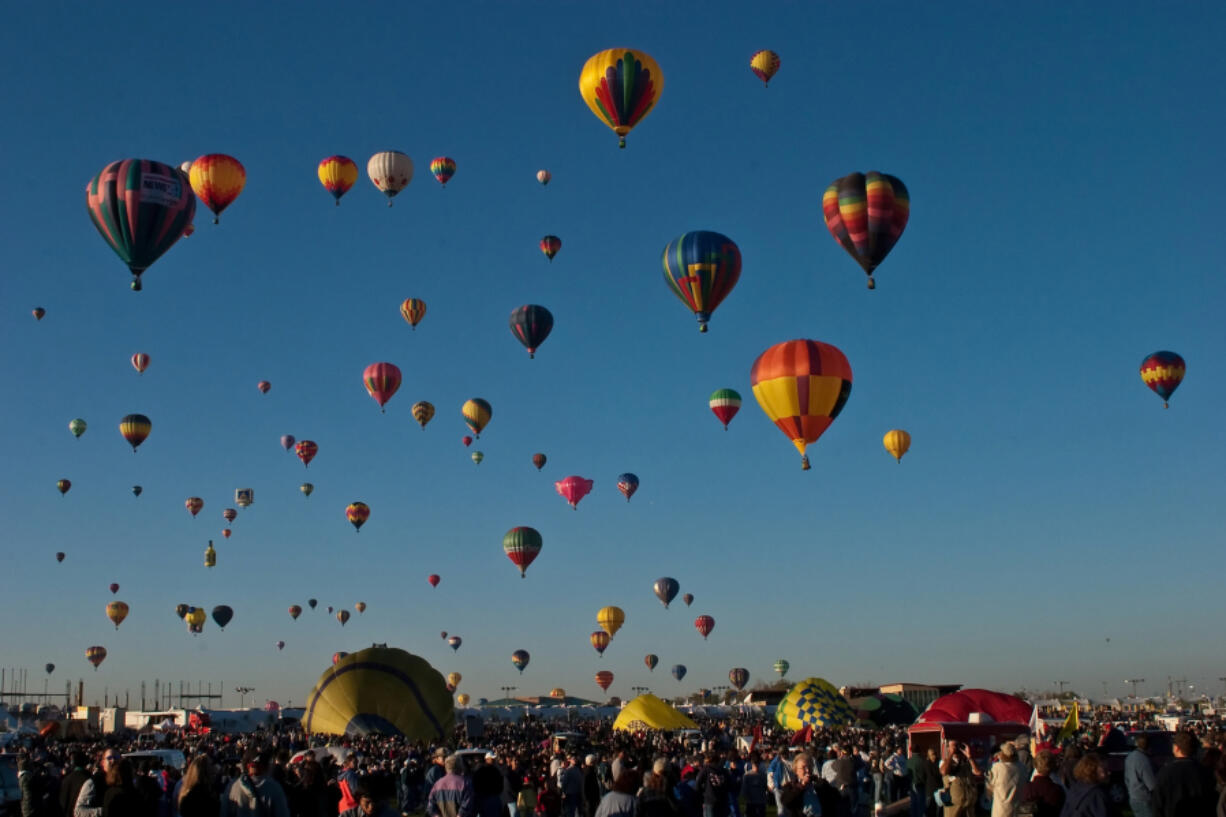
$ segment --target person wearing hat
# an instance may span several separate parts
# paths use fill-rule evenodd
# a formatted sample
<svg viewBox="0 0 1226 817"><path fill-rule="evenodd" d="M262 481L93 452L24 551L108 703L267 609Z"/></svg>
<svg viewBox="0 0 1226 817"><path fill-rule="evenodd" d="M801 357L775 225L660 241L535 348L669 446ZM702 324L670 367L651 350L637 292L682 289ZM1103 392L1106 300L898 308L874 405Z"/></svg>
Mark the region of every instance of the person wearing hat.
<svg viewBox="0 0 1226 817"><path fill-rule="evenodd" d="M271 757L270 752L252 747L244 753L242 765L243 773L230 784L221 803L220 817L290 817L286 795L280 784L267 776Z"/></svg>
<svg viewBox="0 0 1226 817"><path fill-rule="evenodd" d="M601 801L602 793L596 766L597 758L596 754L587 754L584 760L583 770L583 798L585 817L593 817Z"/></svg>

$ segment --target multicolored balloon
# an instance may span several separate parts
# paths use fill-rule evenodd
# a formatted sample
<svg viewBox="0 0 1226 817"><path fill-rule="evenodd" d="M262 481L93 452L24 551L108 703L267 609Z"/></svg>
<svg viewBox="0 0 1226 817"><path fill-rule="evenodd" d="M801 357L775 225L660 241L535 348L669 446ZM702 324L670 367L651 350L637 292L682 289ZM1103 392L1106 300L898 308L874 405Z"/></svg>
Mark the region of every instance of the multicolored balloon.
<svg viewBox="0 0 1226 817"><path fill-rule="evenodd" d="M346 509L346 516L349 522L355 527L355 531L360 531L360 529L370 516L370 509L364 502L356 501L349 504Z"/></svg>
<svg viewBox="0 0 1226 817"><path fill-rule="evenodd" d="M748 682L750 676L749 671L745 668L737 667L731 669L728 674L729 680L733 687L739 691L743 689Z"/></svg>
<svg viewBox="0 0 1226 817"><path fill-rule="evenodd" d="M546 255L547 259L551 262L561 248L562 244L561 239L556 236L551 235L547 235L540 240L539 245L541 252Z"/></svg>
<svg viewBox="0 0 1226 817"><path fill-rule="evenodd" d="M622 473L617 479L617 488L626 498L628 503L633 494L638 490L639 484L639 479L634 473Z"/></svg>
<svg viewBox="0 0 1226 817"><path fill-rule="evenodd" d="M776 52L769 50L761 50L756 52L751 56L750 65L751 69L756 76L763 81L764 86L768 87L769 82L778 71L781 63L780 57Z"/></svg>
<svg viewBox="0 0 1226 817"><path fill-rule="evenodd" d="M611 671L603 670L595 674L594 679L597 684L603 691L607 692L607 690L614 680L614 675Z"/></svg>
<svg viewBox="0 0 1226 817"><path fill-rule="evenodd" d="M351 615L348 610L343 609L336 612L336 617L342 626L343 627L347 622L350 619Z"/></svg>
<svg viewBox="0 0 1226 817"><path fill-rule="evenodd" d="M64 496L70 489L72 484L70 480L64 479L59 479L56 484L57 490Z"/></svg>
<svg viewBox="0 0 1226 817"><path fill-rule="evenodd" d="M80 438L85 432L87 428L87 423L83 419L77 418L70 421L68 425L70 431L76 438Z"/></svg>
<svg viewBox="0 0 1226 817"><path fill-rule="evenodd" d="M1143 382L1162 399L1164 408L1169 408L1169 399L1182 381L1186 373L1186 364L1179 354L1168 351L1158 351L1144 358L1141 364L1140 371Z"/></svg>
<svg viewBox="0 0 1226 817"><path fill-rule="evenodd" d="M547 169L542 169L537 171L536 177L537 181L543 186L547 186L551 180L552 175Z"/></svg>
<svg viewBox="0 0 1226 817"><path fill-rule="evenodd" d="M576 511L578 502L590 492L594 484L592 480L583 478L579 476L569 476L555 483L555 489Z"/></svg>
<svg viewBox="0 0 1226 817"><path fill-rule="evenodd" d="M591 633L589 640L594 649L602 656L611 641L610 635L603 630L598 630Z"/></svg>
<svg viewBox="0 0 1226 817"><path fill-rule="evenodd" d="M740 250L732 240L719 233L707 231L685 233L665 246L662 256L664 278L670 290L696 315L700 332L706 332L709 317L736 285L741 274L742 260Z"/></svg>
<svg viewBox="0 0 1226 817"><path fill-rule="evenodd" d="M398 151L384 151L373 155L368 162L367 171L372 183L388 198L388 208L393 205L392 199L410 183L413 176L414 168L412 160L405 154Z"/></svg>
<svg viewBox="0 0 1226 817"><path fill-rule="evenodd" d="M120 421L119 428L122 436L131 446L134 453L150 434L152 425L149 418L141 414L128 414Z"/></svg>
<svg viewBox="0 0 1226 817"><path fill-rule="evenodd" d="M115 626L117 631L120 625L129 613L129 605L121 601L112 601L106 605L106 615Z"/></svg>
<svg viewBox="0 0 1226 817"><path fill-rule="evenodd" d="M430 164L430 170L445 190L446 184L454 174L456 170L456 164L453 159L444 156L434 158Z"/></svg>
<svg viewBox="0 0 1226 817"><path fill-rule="evenodd" d="M105 241L128 267L133 276L131 289L140 291L142 273L163 255L183 234L194 218L196 202L182 172L170 166L149 160L128 159L109 164L86 185L87 205L92 222Z"/></svg>
<svg viewBox="0 0 1226 817"><path fill-rule="evenodd" d="M133 366L139 374L143 374L149 365L150 361L150 355L143 353L134 353L131 358L131 362Z"/></svg>
<svg viewBox="0 0 1226 817"><path fill-rule="evenodd" d="M314 487L312 483L304 483L300 485L299 491L306 497L310 498L308 497L314 492Z"/></svg>
<svg viewBox="0 0 1226 817"><path fill-rule="evenodd" d="M462 405L461 411L466 423L474 435L478 440L481 432L492 418L492 407L486 400L479 398L471 398Z"/></svg>
<svg viewBox="0 0 1226 817"><path fill-rule="evenodd" d="M478 450L479 451L474 451L471 455L471 459L475 464L480 465L484 458L483 452Z"/></svg>
<svg viewBox="0 0 1226 817"><path fill-rule="evenodd" d="M447 639L448 644L454 651L458 651L458 650L462 644L462 639L458 636L452 636Z"/></svg>
<svg viewBox="0 0 1226 817"><path fill-rule="evenodd" d="M377 403L383 412L383 408L400 387L402 378L400 369L392 363L384 362L371 363L364 371L363 378L364 384L369 394Z"/></svg>
<svg viewBox="0 0 1226 817"><path fill-rule="evenodd" d="M705 641L715 625L715 620L709 615L700 615L695 619L694 626L702 635Z"/></svg>
<svg viewBox="0 0 1226 817"><path fill-rule="evenodd" d="M773 670L781 677L779 678L785 677L790 667L790 663L784 659L778 659L772 666Z"/></svg>
<svg viewBox="0 0 1226 817"><path fill-rule="evenodd" d="M304 465L304 467L309 467L309 464L317 454L319 449L318 445L314 441L308 440L303 440L296 443L295 448L295 452L297 456Z"/></svg>
<svg viewBox="0 0 1226 817"><path fill-rule="evenodd" d="M687 672L687 669L684 665L678 664L672 667L670 671L672 676L679 682L684 678Z"/></svg>
<svg viewBox="0 0 1226 817"><path fill-rule="evenodd" d="M85 654L88 662L97 670L100 665L107 656L107 651L105 647L99 646L91 646L86 649Z"/></svg>
<svg viewBox="0 0 1226 817"><path fill-rule="evenodd" d="M654 654L647 654L644 659L644 662L648 669L653 672L659 661L658 656Z"/></svg>
<svg viewBox="0 0 1226 817"><path fill-rule="evenodd" d="M660 97L664 84L662 73L657 63L648 54L632 49L616 48L601 52L589 58L582 69L579 81L579 90L584 101L595 115L619 136L619 148L625 148L627 134L652 111Z"/></svg>
<svg viewBox="0 0 1226 817"><path fill-rule="evenodd" d="M45 316L46 312L45 308L41 307L37 307L32 310L32 314L39 322Z"/></svg>
<svg viewBox="0 0 1226 817"><path fill-rule="evenodd" d="M228 524L233 522L237 516L237 510L233 508L227 508L223 510L222 515Z"/></svg>
<svg viewBox="0 0 1226 817"><path fill-rule="evenodd" d="M513 652L511 656L511 662L522 675L525 668L529 663L530 659L530 655L526 650L518 649Z"/></svg>
<svg viewBox="0 0 1226 817"><path fill-rule="evenodd" d="M792 441L801 455L802 470L809 470L810 465L805 448L820 437L844 408L852 387L852 370L844 354L835 346L817 341L800 339L781 343L769 348L758 357L751 368L751 381L754 394L763 410L780 431Z"/></svg>
<svg viewBox="0 0 1226 817"><path fill-rule="evenodd" d="M505 535L502 543L505 554L520 570L522 579L526 576L526 570L539 554L543 546L543 539L541 535L535 528L523 526L510 529Z"/></svg>
<svg viewBox="0 0 1226 817"><path fill-rule="evenodd" d="M911 436L907 431L900 429L892 429L885 434L883 438L883 444L886 450L900 463L902 457L909 449L911 442Z"/></svg>
<svg viewBox="0 0 1226 817"><path fill-rule="evenodd" d="M289 615L290 614L292 619L295 620L302 614L302 610L301 606L297 605L293 605L288 608Z"/></svg>
<svg viewBox="0 0 1226 817"><path fill-rule="evenodd" d="M868 277L868 289L875 289L874 271L894 247L907 225L909 218L909 194L904 184L896 177L872 171L867 174L854 173L833 181L823 195L822 205L826 226L833 237L861 267Z"/></svg>
<svg viewBox="0 0 1226 817"><path fill-rule="evenodd" d="M542 306L529 304L518 307L511 313L509 320L509 326L512 333L529 352L530 359L534 358L536 349L547 339L553 327L554 322L553 317L549 310Z"/></svg>
<svg viewBox="0 0 1226 817"><path fill-rule="evenodd" d="M320 182L327 191L334 196L335 205L339 207L340 199L356 182L358 175L358 169L356 163L349 158L341 155L335 155L323 159L319 164L317 172Z"/></svg>
<svg viewBox="0 0 1226 817"><path fill-rule="evenodd" d="M432 419L435 413L435 408L432 403L425 401L419 401L412 406L411 411L412 416L419 424L424 432L428 422Z"/></svg>
<svg viewBox="0 0 1226 817"><path fill-rule="evenodd" d="M532 457L532 462L538 471L542 469L547 461L546 455L542 453L535 453Z"/></svg>
<svg viewBox="0 0 1226 817"><path fill-rule="evenodd" d="M741 395L733 389L723 388L713 392L709 399L709 406L711 410L723 425L725 432L729 423L739 411L742 404Z"/></svg>
<svg viewBox="0 0 1226 817"><path fill-rule="evenodd" d="M425 301L414 298L409 298L402 302L400 309L402 316L414 331L416 326L423 319L427 309Z"/></svg>

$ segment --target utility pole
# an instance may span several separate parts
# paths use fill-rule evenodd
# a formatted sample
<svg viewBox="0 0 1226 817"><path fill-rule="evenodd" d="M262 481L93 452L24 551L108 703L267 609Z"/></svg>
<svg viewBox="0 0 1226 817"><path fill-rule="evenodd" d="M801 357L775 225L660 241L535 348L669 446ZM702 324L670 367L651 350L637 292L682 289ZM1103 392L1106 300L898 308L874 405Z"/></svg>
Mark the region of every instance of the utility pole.
<svg viewBox="0 0 1226 817"><path fill-rule="evenodd" d="M1141 683L1145 682L1145 678L1135 678L1131 679L1125 679L1124 683L1132 685L1133 691L1132 697L1135 699L1137 696L1137 686Z"/></svg>
<svg viewBox="0 0 1226 817"><path fill-rule="evenodd" d="M256 688L248 686L243 685L234 687L234 691L240 694L240 708L243 708L243 704L246 694L253 692Z"/></svg>
<svg viewBox="0 0 1226 817"><path fill-rule="evenodd" d="M1059 696L1057 697L1062 697L1064 693L1064 689L1066 685L1070 684L1070 682L1066 680L1056 680L1052 683L1059 686Z"/></svg>
<svg viewBox="0 0 1226 817"><path fill-rule="evenodd" d="M517 686L501 686L500 689L503 692L504 698L510 698L512 692L517 691Z"/></svg>

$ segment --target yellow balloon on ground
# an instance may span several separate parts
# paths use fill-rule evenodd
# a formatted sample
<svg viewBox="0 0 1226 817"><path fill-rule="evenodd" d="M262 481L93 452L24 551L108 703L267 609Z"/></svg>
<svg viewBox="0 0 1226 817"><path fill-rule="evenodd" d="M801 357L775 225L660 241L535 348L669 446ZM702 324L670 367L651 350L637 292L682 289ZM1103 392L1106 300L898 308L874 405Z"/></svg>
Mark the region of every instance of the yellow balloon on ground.
<svg viewBox="0 0 1226 817"><path fill-rule="evenodd" d="M660 67L651 57L643 52L626 48L615 48L598 53L587 60L581 72L579 90L584 101L595 115L619 136L619 147L624 148L626 135L652 111L661 94L664 82Z"/></svg>
<svg viewBox="0 0 1226 817"><path fill-rule="evenodd" d="M844 727L854 722L855 716L848 702L831 683L822 678L810 677L794 685L778 705L776 711L776 720L782 727L796 732L810 725L815 729Z"/></svg>
<svg viewBox="0 0 1226 817"><path fill-rule="evenodd" d="M625 615L621 608L613 606L608 606L603 608L598 612L597 619L599 626L611 637L615 636L617 632L622 626L625 620Z"/></svg>
<svg viewBox="0 0 1226 817"><path fill-rule="evenodd" d="M634 699L621 710L613 725L614 731L637 731L643 729L654 729L669 730L698 728L693 720L649 692Z"/></svg>
<svg viewBox="0 0 1226 817"><path fill-rule="evenodd" d="M911 436L907 431L899 429L892 429L885 434L883 440L884 447L889 453L895 457L896 461L900 462L902 457L909 449L911 442Z"/></svg>
<svg viewBox="0 0 1226 817"><path fill-rule="evenodd" d="M373 647L346 656L325 670L308 696L303 725L307 733L402 736L412 741L444 741L450 738L454 725L454 703L443 676L424 659L397 648Z"/></svg>

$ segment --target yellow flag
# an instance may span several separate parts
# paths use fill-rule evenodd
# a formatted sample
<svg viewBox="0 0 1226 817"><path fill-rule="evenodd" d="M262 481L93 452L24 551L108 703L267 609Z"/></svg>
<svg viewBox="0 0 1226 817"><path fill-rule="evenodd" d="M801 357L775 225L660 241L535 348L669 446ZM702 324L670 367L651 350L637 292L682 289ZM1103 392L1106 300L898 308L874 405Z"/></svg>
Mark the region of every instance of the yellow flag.
<svg viewBox="0 0 1226 817"><path fill-rule="evenodd" d="M1080 728L1078 702L1074 701L1069 713L1064 722L1058 735L1057 741L1062 742L1073 737Z"/></svg>

